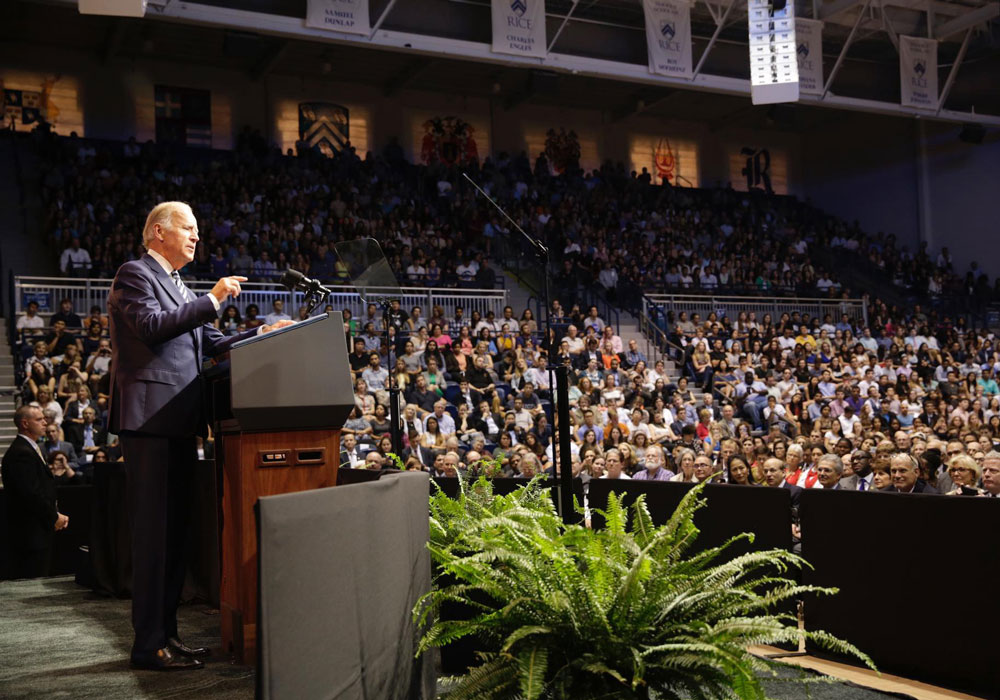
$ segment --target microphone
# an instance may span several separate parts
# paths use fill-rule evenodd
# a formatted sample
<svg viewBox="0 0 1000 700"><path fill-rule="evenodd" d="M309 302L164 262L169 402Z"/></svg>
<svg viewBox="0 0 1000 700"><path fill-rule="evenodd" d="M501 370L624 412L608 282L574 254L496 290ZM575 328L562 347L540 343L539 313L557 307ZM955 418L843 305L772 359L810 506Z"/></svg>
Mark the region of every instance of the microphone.
<svg viewBox="0 0 1000 700"><path fill-rule="evenodd" d="M307 277L302 273L290 268L284 272L279 280L281 284L291 291L302 291L308 293L320 293L325 296L333 292L324 286L317 280L313 280Z"/></svg>

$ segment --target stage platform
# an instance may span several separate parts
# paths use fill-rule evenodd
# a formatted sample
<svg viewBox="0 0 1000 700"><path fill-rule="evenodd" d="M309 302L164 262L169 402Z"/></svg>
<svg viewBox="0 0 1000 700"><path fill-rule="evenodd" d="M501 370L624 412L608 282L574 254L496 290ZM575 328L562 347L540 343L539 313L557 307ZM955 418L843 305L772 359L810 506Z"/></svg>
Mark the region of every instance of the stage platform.
<svg viewBox="0 0 1000 700"><path fill-rule="evenodd" d="M179 673L134 672L128 665L131 630L129 601L100 597L77 585L70 576L35 580L1 582L0 590L0 698L63 698L112 700L120 698L196 698L208 700L250 699L254 697L254 669L230 663L229 654L222 655L217 613L200 603L180 608L180 631L189 644L212 647L213 653L204 670ZM879 678L850 666L800 657L786 661L843 678L843 683L810 685L808 696L814 700L881 700L912 697L921 700L965 699L973 697L895 678ZM790 700L807 697L804 687L781 682L768 683L768 695L774 698ZM758 648L759 653L777 652L767 648ZM878 687L882 692L861 686Z"/></svg>
<svg viewBox="0 0 1000 700"><path fill-rule="evenodd" d="M0 588L0 697L9 700L15 698L98 698L105 700L124 698L202 698L206 700L230 700L254 698L254 668L230 664L228 655L222 655L218 615L204 604L184 605L179 610L179 630L187 644L212 647L213 653L203 670L177 673L141 672L130 669L128 662L132 636L129 601L98 596L76 584L71 576L44 579L1 582Z"/></svg>

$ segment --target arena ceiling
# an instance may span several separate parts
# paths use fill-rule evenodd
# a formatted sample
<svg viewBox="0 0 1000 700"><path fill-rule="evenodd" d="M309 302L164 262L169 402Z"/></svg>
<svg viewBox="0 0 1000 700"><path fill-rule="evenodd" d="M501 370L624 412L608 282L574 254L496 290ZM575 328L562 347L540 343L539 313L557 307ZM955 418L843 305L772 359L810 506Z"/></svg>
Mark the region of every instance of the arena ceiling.
<svg viewBox="0 0 1000 700"><path fill-rule="evenodd" d="M145 20L79 15L74 0L20 0L0 3L0 40L59 45L98 53L102 58L155 56L160 59L243 70L257 80L269 74L343 81L346 75L332 66L351 65L349 80L380 86L387 96L406 88L495 99L506 110L527 102L606 110L614 123L635 114L702 120L719 129L733 123L807 130L844 115L827 107L907 117L917 114L899 106L898 35L905 34L939 38L940 85L944 90L955 62L959 64L940 112L931 118L1000 126L1000 6L997 0L819 0L796 3L799 16L824 18L824 73L828 78L839 62L826 99L809 97L794 105L755 108L749 102L749 69L745 2L735 6L724 23L725 0L698 1L691 5L695 63L711 42L700 76L693 82L648 74L642 9L639 0L546 0L550 55L544 64L490 53L490 0L370 0L373 36L353 37L304 27L306 0L150 0Z"/></svg>

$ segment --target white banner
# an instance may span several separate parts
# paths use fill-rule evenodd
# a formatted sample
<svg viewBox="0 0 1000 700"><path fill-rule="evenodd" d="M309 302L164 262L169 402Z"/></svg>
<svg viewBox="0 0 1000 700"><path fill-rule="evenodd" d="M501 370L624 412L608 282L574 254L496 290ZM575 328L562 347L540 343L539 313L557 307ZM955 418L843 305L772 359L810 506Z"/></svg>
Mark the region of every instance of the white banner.
<svg viewBox="0 0 1000 700"><path fill-rule="evenodd" d="M311 27L352 34L369 35L371 31L369 15L368 0L308 0L307 13L305 23L307 27Z"/></svg>
<svg viewBox="0 0 1000 700"><path fill-rule="evenodd" d="M492 0L492 24L493 34L492 51L497 53L544 58L547 53L546 39L545 6L544 0Z"/></svg>
<svg viewBox="0 0 1000 700"><path fill-rule="evenodd" d="M690 4L685 0L643 0L648 54L648 65L650 73L687 78L691 78L693 73L690 19Z"/></svg>
<svg viewBox="0 0 1000 700"><path fill-rule="evenodd" d="M804 93L822 94L824 85L822 50L822 21L802 18L795 18L796 38L796 50L800 91Z"/></svg>
<svg viewBox="0 0 1000 700"><path fill-rule="evenodd" d="M906 106L934 110L938 108L938 85L937 40L899 35L899 42L901 89L901 105Z"/></svg>

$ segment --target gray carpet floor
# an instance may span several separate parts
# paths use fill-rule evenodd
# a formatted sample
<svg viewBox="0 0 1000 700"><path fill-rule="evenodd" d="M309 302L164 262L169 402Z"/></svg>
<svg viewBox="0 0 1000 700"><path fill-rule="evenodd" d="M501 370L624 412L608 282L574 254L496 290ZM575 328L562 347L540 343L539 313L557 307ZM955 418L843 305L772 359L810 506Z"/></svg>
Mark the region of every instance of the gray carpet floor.
<svg viewBox="0 0 1000 700"><path fill-rule="evenodd" d="M99 698L106 700L121 698L204 698L210 700L231 700L254 697L254 675L253 668L231 664L227 655L221 653L218 618L204 605L184 605L179 612L179 628L185 642L197 646L210 646L214 652L204 669L190 672L164 673L130 670L128 662L132 636L129 601L99 597L75 584L70 576L26 581L7 581L0 584L0 698Z"/></svg>
<svg viewBox="0 0 1000 700"><path fill-rule="evenodd" d="M180 633L188 644L211 647L214 653L203 670L178 673L132 671L127 664L131 641L130 601L99 597L76 585L70 576L37 580L0 582L0 696L3 700L26 698L59 698L115 700L122 698L197 698L201 700L234 700L254 697L254 669L230 663L228 654L222 654L217 615L204 605L184 605L179 612ZM779 700L886 700L892 696L838 682L802 685L779 681L768 681L768 695ZM785 679L807 674L797 669L785 669L781 675Z"/></svg>

